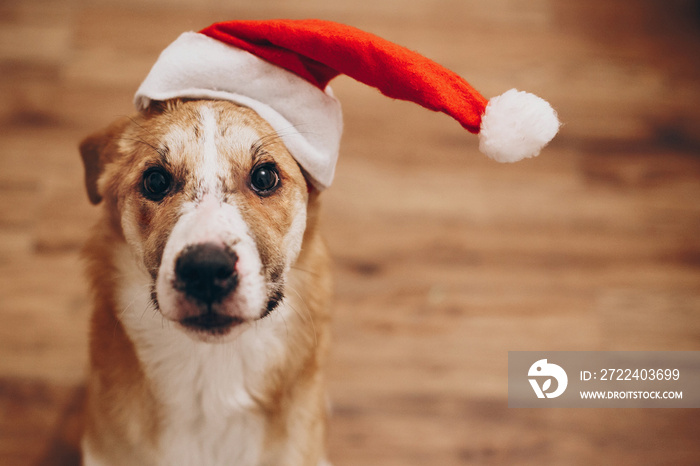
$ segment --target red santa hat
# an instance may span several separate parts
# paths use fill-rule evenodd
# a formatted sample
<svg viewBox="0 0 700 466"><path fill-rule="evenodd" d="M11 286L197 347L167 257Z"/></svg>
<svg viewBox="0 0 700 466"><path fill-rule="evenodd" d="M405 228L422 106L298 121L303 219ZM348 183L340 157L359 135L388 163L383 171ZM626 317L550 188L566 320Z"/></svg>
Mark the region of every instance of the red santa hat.
<svg viewBox="0 0 700 466"><path fill-rule="evenodd" d="M184 33L164 50L134 96L137 109L145 109L151 100L164 100L176 98L198 98L228 100L253 109L277 131L294 157L318 189L324 189L332 183L343 125L340 105L327 83L342 73L376 88L389 97L411 101L431 110L443 112L456 120L469 131L479 135L481 152L499 162L512 162L536 155L556 134L560 125L555 112L547 102L535 95L513 89L488 101L458 75L417 53L359 29L333 22L317 20L272 20L268 21L233 21L216 23L196 33Z"/></svg>

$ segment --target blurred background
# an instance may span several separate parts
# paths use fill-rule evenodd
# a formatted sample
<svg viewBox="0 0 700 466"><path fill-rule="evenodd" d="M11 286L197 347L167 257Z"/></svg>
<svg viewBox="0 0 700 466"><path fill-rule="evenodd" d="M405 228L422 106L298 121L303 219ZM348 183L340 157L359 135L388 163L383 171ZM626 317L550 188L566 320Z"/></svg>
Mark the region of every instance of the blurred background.
<svg viewBox="0 0 700 466"><path fill-rule="evenodd" d="M477 153L477 140L449 118L404 102L392 101L344 76L332 83L344 107L346 127L335 185L324 194L323 228L335 262L334 341L327 370L333 413L329 431L329 457L335 465L700 465L700 412L690 409L508 409L507 404L507 351L521 350L700 350L700 7L692 0L387 0L261 0L257 1L185 0L0 0L0 463L4 465L70 464L83 394L89 303L78 253L98 210L86 201L77 146L83 136L132 111L131 97L162 49L185 30L197 30L218 20L316 17L352 24L414 49L461 74L487 97L515 87L536 93L552 102L564 124L558 138L536 159L502 166Z"/></svg>

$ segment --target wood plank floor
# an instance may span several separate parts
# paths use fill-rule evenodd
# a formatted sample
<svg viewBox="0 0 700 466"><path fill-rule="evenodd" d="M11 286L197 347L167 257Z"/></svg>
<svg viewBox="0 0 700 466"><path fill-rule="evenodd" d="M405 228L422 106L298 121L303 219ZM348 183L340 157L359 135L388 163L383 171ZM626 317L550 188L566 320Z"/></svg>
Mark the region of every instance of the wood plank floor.
<svg viewBox="0 0 700 466"><path fill-rule="evenodd" d="M507 350L700 350L700 10L696 1L551 0L355 1L320 0L248 2L205 0L93 0L3 0L0 4L0 465L75 464L74 452L65 446L75 442L86 362L86 333L89 305L78 252L96 215L83 190L77 143L84 136L131 110L131 96L161 50L182 31L201 28L217 20L280 17L318 17L354 24L414 49L461 73L488 97L514 87L532 91L552 101L565 124L556 140L539 158L504 167L478 155L476 140L447 117L386 98L344 77L333 82L344 107L346 128L336 182L324 195L323 226L335 260L334 344L328 369L334 411L329 434L329 456L335 465L700 465L699 410L519 410L507 408Z"/></svg>

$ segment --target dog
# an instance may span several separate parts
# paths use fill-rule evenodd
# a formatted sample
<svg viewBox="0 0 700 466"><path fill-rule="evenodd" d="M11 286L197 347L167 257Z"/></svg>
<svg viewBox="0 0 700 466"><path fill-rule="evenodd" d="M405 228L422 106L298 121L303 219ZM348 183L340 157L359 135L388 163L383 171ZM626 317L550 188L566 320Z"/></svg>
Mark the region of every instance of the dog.
<svg viewBox="0 0 700 466"><path fill-rule="evenodd" d="M323 369L329 338L329 303L332 286L327 252L318 229L319 195L271 126L251 109L221 100L176 99L154 102L143 112L117 120L104 130L86 138L80 145L89 200L101 207L99 218L83 250L94 303L90 326L90 357L85 428L82 443L84 465L316 465L325 463L326 404Z"/></svg>

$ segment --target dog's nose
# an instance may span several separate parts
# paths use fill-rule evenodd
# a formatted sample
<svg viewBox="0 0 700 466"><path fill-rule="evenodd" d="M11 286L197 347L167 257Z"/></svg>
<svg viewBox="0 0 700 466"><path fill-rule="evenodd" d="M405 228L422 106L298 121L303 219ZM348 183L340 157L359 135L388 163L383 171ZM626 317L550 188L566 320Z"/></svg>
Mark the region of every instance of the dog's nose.
<svg viewBox="0 0 700 466"><path fill-rule="evenodd" d="M238 283L238 276L236 272L237 255L230 249L215 244L205 243L185 248L177 259L175 266L175 288L183 292L188 296L206 304L219 302L235 289Z"/></svg>

